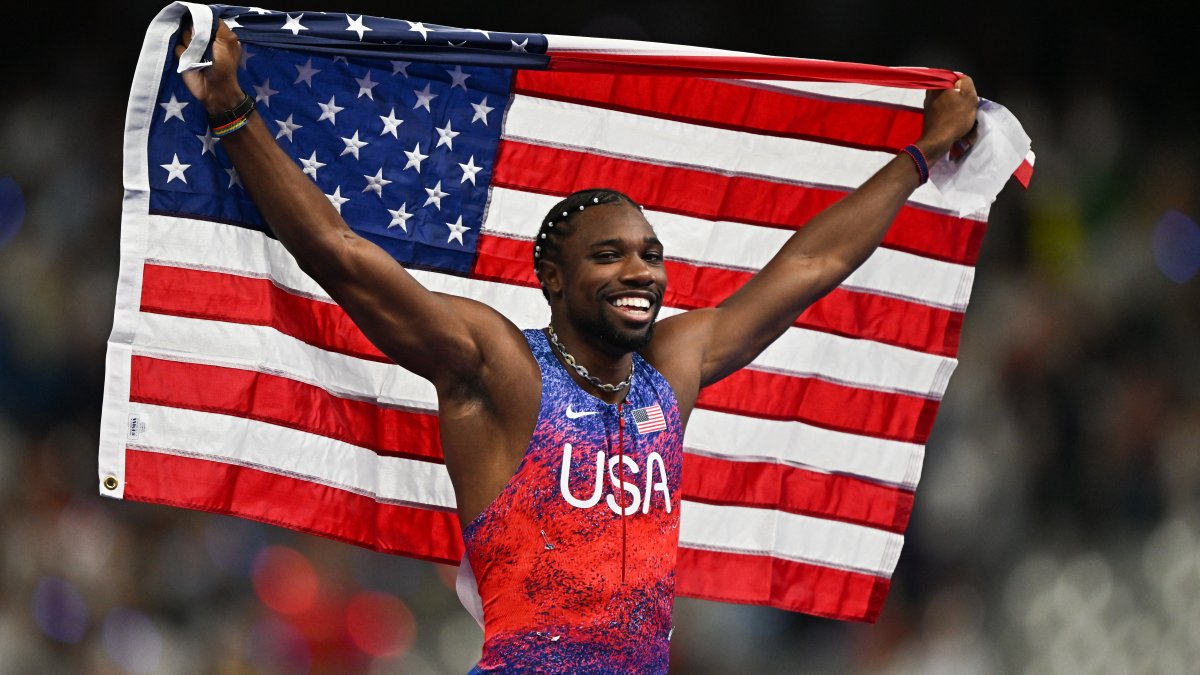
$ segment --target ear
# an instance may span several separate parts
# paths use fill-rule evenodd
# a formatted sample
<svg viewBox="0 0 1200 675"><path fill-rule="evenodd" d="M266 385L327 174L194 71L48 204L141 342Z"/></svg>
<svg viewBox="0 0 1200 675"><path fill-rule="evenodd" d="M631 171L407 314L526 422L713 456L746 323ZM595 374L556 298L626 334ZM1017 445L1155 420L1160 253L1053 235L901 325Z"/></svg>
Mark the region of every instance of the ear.
<svg viewBox="0 0 1200 675"><path fill-rule="evenodd" d="M564 285L564 281L561 268L555 261L543 260L538 263L537 268L540 274L541 284L551 296L561 295Z"/></svg>

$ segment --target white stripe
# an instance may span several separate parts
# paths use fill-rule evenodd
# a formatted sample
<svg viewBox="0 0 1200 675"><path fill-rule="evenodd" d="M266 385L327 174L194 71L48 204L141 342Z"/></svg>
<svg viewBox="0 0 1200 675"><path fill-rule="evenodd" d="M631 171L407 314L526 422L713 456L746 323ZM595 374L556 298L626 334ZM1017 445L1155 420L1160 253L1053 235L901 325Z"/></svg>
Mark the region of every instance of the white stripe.
<svg viewBox="0 0 1200 675"><path fill-rule="evenodd" d="M334 394L392 407L410 407L422 409L436 409L436 391L429 382L398 366L324 351L267 327L147 313L143 315L142 328L134 345L134 354L166 357L171 360L194 361L280 375L307 384L318 384Z"/></svg>
<svg viewBox="0 0 1200 675"><path fill-rule="evenodd" d="M656 163L697 167L718 173L744 175L845 189L855 189L894 157L893 153L873 151L686 123L531 96L515 95L505 118L504 137L512 139L647 160ZM948 211L956 210L930 182L913 192L910 202Z"/></svg>
<svg viewBox="0 0 1200 675"><path fill-rule="evenodd" d="M784 230L726 221L714 221L648 209L644 212L664 246L665 252L670 258L719 267L729 267L754 271L761 269L786 242L793 232ZM843 288L908 299L933 306L958 310L965 310L974 274L973 268L885 248L880 248L842 284ZM536 237L545 214L559 201L559 197L493 187L489 210L483 227L484 231L531 240Z"/></svg>
<svg viewBox="0 0 1200 675"><path fill-rule="evenodd" d="M772 555L780 558L889 577L894 569L903 543L903 536L873 528L766 509L714 505L685 501L681 508L681 517L679 546L684 547L737 552L754 555Z"/></svg>
<svg viewBox="0 0 1200 675"><path fill-rule="evenodd" d="M444 465L376 454L370 450L318 435L240 417L146 404L134 403L129 408L145 422L145 429L131 447L201 458L248 467L348 490L387 503L404 503L452 509L456 507L452 485Z"/></svg>
<svg viewBox="0 0 1200 675"><path fill-rule="evenodd" d="M746 80L741 82L747 86L797 92L817 98L841 100L860 103L879 103L908 108L921 112L926 89L891 87L874 84L865 84L842 82L810 82L771 80Z"/></svg>
<svg viewBox="0 0 1200 675"><path fill-rule="evenodd" d="M751 364L759 369L791 375L819 377L826 380L879 390L941 398L956 360L866 340L848 338L792 326ZM299 268L278 242L258 232L232 226L166 217L155 217L150 248L155 259L201 267L237 264L241 273L271 278L279 284L328 302L327 296ZM473 298L494 308L522 328L543 325L548 319L549 309L537 289L414 270L414 277L431 290ZM211 346L219 348L226 346L222 341ZM663 311L664 318L678 312Z"/></svg>
<svg viewBox="0 0 1200 675"><path fill-rule="evenodd" d="M819 428L802 423L765 420L696 408L689 421L684 441L686 452L736 461L770 462L827 473L849 475L908 489L915 489L920 477L925 448L919 444L888 440Z"/></svg>

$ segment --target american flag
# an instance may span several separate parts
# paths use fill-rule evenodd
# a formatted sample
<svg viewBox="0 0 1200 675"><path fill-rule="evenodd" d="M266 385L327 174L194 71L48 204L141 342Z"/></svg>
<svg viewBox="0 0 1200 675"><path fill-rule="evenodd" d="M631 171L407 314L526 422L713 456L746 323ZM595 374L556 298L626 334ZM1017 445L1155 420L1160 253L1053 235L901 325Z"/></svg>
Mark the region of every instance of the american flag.
<svg viewBox="0 0 1200 675"><path fill-rule="evenodd" d="M532 273L531 248L541 215L562 196L582 187L613 186L639 201L666 247L670 283L663 315L716 304L747 280L806 220L862 182L920 132L922 89L949 86L954 73L746 55L656 44L461 29L374 17L225 7L215 9L243 40L240 80L279 143L360 234L383 247L430 289L480 299L523 327L545 326L549 314ZM136 72L126 123L121 268L109 354L98 466L102 495L243 516L388 552L456 564L463 552L452 489L441 459L433 386L387 361L271 236L178 74L172 51L181 16L191 10L198 36L183 65L200 60L213 15L177 3L163 10L149 28ZM954 188L951 182L921 187L903 209L878 252L747 367L701 393L687 433L677 592L707 599L767 605L841 619L874 620L882 607L903 541L930 429L952 370L989 204L1000 186L964 214ZM1007 135L1017 151L1001 161L986 137L971 156L1028 179L1027 148Z"/></svg>
<svg viewBox="0 0 1200 675"><path fill-rule="evenodd" d="M660 406L656 404L655 405L632 410L630 414L635 423L637 434L647 434L665 430L666 425L662 410Z"/></svg>

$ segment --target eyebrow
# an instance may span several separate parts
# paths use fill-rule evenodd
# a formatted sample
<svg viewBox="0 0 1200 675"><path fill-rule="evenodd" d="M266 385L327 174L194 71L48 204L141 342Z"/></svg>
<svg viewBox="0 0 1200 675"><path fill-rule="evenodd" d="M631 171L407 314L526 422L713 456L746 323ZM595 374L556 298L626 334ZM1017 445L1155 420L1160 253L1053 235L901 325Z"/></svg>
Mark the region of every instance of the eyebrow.
<svg viewBox="0 0 1200 675"><path fill-rule="evenodd" d="M590 244L590 248L596 248L608 246L619 246L625 242L621 239L615 238L608 239L597 241ZM648 236L643 239L643 245L648 245L662 247L663 245L661 241L655 236Z"/></svg>

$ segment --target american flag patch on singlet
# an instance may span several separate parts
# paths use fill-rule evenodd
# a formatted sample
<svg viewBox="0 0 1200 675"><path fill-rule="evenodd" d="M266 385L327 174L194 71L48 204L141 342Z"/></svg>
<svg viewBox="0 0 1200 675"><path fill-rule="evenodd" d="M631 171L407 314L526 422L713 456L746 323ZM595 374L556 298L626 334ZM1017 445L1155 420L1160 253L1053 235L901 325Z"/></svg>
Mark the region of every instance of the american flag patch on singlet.
<svg viewBox="0 0 1200 675"><path fill-rule="evenodd" d="M636 409L631 411L632 418L636 424L636 429L639 434L646 434L661 431L666 429L665 421L662 410L658 404L650 406Z"/></svg>

